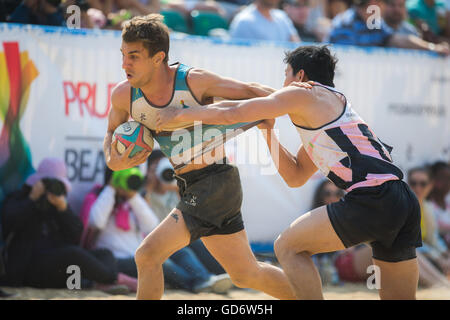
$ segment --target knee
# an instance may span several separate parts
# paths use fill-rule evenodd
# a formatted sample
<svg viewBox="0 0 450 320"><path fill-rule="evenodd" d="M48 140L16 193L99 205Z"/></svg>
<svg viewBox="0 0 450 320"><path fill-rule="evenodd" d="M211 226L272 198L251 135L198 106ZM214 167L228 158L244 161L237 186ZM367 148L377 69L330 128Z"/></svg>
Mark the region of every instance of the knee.
<svg viewBox="0 0 450 320"><path fill-rule="evenodd" d="M147 243L142 243L137 249L135 253L135 262L137 267L148 266L162 264L164 261L161 260L159 256L157 248L151 244Z"/></svg>
<svg viewBox="0 0 450 320"><path fill-rule="evenodd" d="M292 251L284 234L282 234L278 236L274 243L274 252L278 260L284 259L282 258Z"/></svg>
<svg viewBox="0 0 450 320"><path fill-rule="evenodd" d="M282 233L275 241L274 246L274 251L277 258L280 261L295 255L300 254L307 254L306 249L304 250L301 244L302 243L295 243L295 244L290 240L288 235L286 233Z"/></svg>

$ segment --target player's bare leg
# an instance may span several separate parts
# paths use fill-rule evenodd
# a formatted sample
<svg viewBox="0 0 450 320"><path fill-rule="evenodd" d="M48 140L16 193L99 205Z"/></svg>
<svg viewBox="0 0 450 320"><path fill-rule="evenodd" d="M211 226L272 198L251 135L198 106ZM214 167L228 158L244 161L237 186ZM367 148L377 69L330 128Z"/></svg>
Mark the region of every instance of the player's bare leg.
<svg viewBox="0 0 450 320"><path fill-rule="evenodd" d="M389 262L373 259L374 264L380 268L380 272L379 274L381 278L380 283L379 295L381 299L392 300L392 299L399 300L416 300L416 291L418 286L419 274L419 269L418 267L417 258L412 259L398 262Z"/></svg>
<svg viewBox="0 0 450 320"><path fill-rule="evenodd" d="M275 252L280 263L284 271L288 278L297 298L300 299L323 299L321 280L318 271L311 258L311 255L318 253L335 251L345 249L345 247L335 232L328 217L327 210L324 206L307 213L295 220L278 238L275 243Z"/></svg>
<svg viewBox="0 0 450 320"><path fill-rule="evenodd" d="M244 288L250 288L264 292L278 299L293 299L295 298L286 276L283 271L279 268L266 263L257 261L249 245L245 229L236 233L225 235L215 235L201 238L206 247L227 272L235 285Z"/></svg>
<svg viewBox="0 0 450 320"><path fill-rule="evenodd" d="M137 299L161 299L164 292L164 279L162 265L173 253L188 245L190 241L190 234L185 224L182 214L178 209L174 209L161 223L158 227L153 230L143 241L137 250L135 256L138 274L138 280Z"/></svg>

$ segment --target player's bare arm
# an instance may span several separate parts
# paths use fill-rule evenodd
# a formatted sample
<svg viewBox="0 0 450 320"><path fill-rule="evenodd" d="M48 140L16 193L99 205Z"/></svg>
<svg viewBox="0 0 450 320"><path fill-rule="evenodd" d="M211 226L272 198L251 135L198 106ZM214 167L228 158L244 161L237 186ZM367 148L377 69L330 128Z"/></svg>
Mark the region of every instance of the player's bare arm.
<svg viewBox="0 0 450 320"><path fill-rule="evenodd" d="M128 157L135 145L131 144L121 156L116 149L117 140L112 143L114 130L121 124L129 120L130 88L128 81L123 81L116 86L112 91L111 100L112 106L108 116L108 124L103 146L106 164L110 169L115 171L122 170L133 167L142 163L145 161L149 154L147 151L142 151L138 153L132 158Z"/></svg>
<svg viewBox="0 0 450 320"><path fill-rule="evenodd" d="M271 156L278 171L283 179L289 187L296 188L305 184L308 180L318 169L307 154L303 146L301 146L296 156L292 155L286 148L282 146L274 132L272 131L275 120L266 120L259 126L268 146Z"/></svg>
<svg viewBox="0 0 450 320"><path fill-rule="evenodd" d="M264 97L269 95L275 91L275 89L256 83L247 83L227 77L223 77L207 70L199 69L192 69L189 74L188 82L191 88L197 97L201 97L202 102L207 101L212 102L211 99L215 97L231 100L235 100L248 99L258 97Z"/></svg>
<svg viewBox="0 0 450 320"><path fill-rule="evenodd" d="M289 86L273 93L266 97L256 98L237 102L235 101L225 101L197 108L183 109L178 109L166 108L159 113L157 119L157 128L158 130L169 124L187 121L201 121L205 124L230 124L268 119L272 119L287 114L300 114L302 106L308 106L314 101L314 97L308 89L299 87Z"/></svg>

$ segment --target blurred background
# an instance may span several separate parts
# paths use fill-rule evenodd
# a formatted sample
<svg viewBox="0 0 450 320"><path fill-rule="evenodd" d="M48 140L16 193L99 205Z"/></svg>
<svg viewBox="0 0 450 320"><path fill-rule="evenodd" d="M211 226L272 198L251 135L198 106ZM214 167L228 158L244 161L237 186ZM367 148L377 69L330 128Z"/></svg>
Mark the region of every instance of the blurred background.
<svg viewBox="0 0 450 320"><path fill-rule="evenodd" d="M165 181L154 160L141 166L142 182L136 190L124 190L123 186L108 186L102 148L112 88L125 78L121 66L121 23L137 15L160 13L171 32L169 63L180 62L244 81L261 83L277 89L282 87L285 67L283 60L285 52L307 44L327 44L338 59L335 82L337 90L342 91L358 113L369 123L382 141L394 147L392 156L423 204L422 233L429 246L419 252L422 288L445 287L448 295L450 268L450 171L449 167L450 153L450 1L432 0L237 0L162 0L0 0L0 211L2 256L17 254L20 264L32 265L43 256L33 245L27 257L11 248L15 212L21 212L19 207L6 205L12 197L18 201L37 189L25 181L36 174L70 182L63 192L71 214L78 218L71 245L71 254L98 259L84 267L92 271L80 287L101 290L109 294L122 293L121 288L133 294L135 276L130 265L137 240L126 249L118 249L114 244L123 240L102 236L102 232L123 230L116 217L126 210L137 217L141 214L150 217L129 227L139 240L162 220L177 201L177 193L172 181ZM290 189L279 177L257 128L251 130L226 143L227 156L240 170L244 193L243 216L250 243L258 259L277 264L273 251L273 240L297 217L313 208L343 196L318 173L302 188ZM167 286L192 293L211 292L225 294L234 288L224 285L223 272L202 249L192 248L191 252L175 257L165 271ZM353 282L363 284L369 275L366 271L371 262L368 247L361 247L315 257L324 285L342 288ZM61 273L50 283L41 283L33 270L24 269L14 275L8 274L8 261L3 259L0 283L14 293L16 287L66 288L67 273L48 269L51 263L43 264L39 272ZM281 142L294 154L300 146L300 140L288 117L280 117L275 124ZM147 208L124 206L137 195L145 201ZM98 199L106 199L109 191L112 203L94 205ZM194 251L201 263L183 258L192 256ZM40 242L44 227L35 235ZM61 227L58 232L68 231Z"/></svg>

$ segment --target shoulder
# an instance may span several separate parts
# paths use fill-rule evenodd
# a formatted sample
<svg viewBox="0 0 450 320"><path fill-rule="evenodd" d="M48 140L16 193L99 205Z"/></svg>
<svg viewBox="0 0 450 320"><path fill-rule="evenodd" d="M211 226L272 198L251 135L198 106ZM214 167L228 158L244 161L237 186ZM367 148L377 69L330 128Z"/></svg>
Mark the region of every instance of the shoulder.
<svg viewBox="0 0 450 320"><path fill-rule="evenodd" d="M248 21L254 20L255 16L255 8L253 5L249 5L249 6L245 8L236 15L233 19L232 23L236 24L237 23L244 23Z"/></svg>
<svg viewBox="0 0 450 320"><path fill-rule="evenodd" d="M301 87L295 85L295 84L291 84L271 94L271 96L276 97L276 98L290 103L294 102L295 104L309 102L313 102L316 90L316 85L312 89L308 89Z"/></svg>
<svg viewBox="0 0 450 320"><path fill-rule="evenodd" d="M112 90L111 97L111 101L113 105L113 106L118 107L125 106L127 109L129 105L131 97L130 98L131 86L127 80L124 80L116 85Z"/></svg>
<svg viewBox="0 0 450 320"><path fill-rule="evenodd" d="M277 9L272 9L271 13L275 18L286 21L290 21L290 19L287 14L283 10Z"/></svg>
<svg viewBox="0 0 450 320"><path fill-rule="evenodd" d="M189 83L190 87L195 87L197 86L206 84L219 78L220 78L220 76L210 71L204 69L192 67L189 71L188 75L187 76L187 80Z"/></svg>

